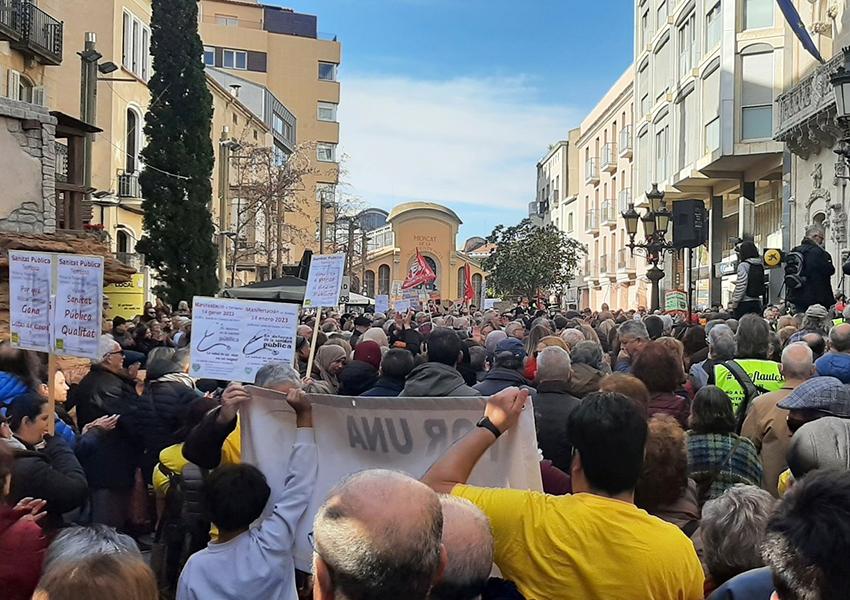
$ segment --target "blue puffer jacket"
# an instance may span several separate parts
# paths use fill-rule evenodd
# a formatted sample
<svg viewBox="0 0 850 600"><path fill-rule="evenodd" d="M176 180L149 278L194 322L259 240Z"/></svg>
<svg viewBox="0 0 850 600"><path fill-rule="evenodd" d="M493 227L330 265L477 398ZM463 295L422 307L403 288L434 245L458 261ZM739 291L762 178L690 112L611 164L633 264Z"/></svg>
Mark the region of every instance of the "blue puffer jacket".
<svg viewBox="0 0 850 600"><path fill-rule="evenodd" d="M6 415L6 407L10 406L16 398L30 391L26 385L20 378L13 374L0 371L0 414ZM76 444L76 436L72 428L63 421L57 418L56 421L56 434L64 439L68 446L73 450Z"/></svg>
<svg viewBox="0 0 850 600"><path fill-rule="evenodd" d="M850 384L850 354L838 353L829 352L825 354L817 360L815 364L818 375L835 377L845 384Z"/></svg>

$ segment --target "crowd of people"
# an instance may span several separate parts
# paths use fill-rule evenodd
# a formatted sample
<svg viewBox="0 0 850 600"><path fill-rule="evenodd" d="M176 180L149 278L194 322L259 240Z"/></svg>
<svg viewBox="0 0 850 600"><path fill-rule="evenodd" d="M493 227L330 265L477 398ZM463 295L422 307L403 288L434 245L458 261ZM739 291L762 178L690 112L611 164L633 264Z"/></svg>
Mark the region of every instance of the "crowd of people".
<svg viewBox="0 0 850 600"><path fill-rule="evenodd" d="M303 313L297 331L295 365L271 362L259 370L253 384L282 394L295 412L297 428L281 492L274 492L262 472L241 460L240 408L252 402L250 390L237 383L190 378L190 316L187 303L172 314L164 305L147 307L130 334L119 319L100 339L99 357L50 412L45 390L46 367L36 354L0 345L0 481L0 597L10 599L286 599L644 599L830 600L850 595L850 307L812 303L799 313L757 303L744 282L730 311L716 309L693 316L636 310L574 311L531 306L525 298L506 311L459 307L381 314ZM312 573L296 570L293 549L320 470L309 394L393 397L486 397L486 406L478 425L450 446L424 474L371 469L352 474L333 487L315 516L308 540L314 550ZM543 491L476 487L467 482L477 461L515 425L526 406L534 407ZM760 270L743 256L743 279Z"/></svg>

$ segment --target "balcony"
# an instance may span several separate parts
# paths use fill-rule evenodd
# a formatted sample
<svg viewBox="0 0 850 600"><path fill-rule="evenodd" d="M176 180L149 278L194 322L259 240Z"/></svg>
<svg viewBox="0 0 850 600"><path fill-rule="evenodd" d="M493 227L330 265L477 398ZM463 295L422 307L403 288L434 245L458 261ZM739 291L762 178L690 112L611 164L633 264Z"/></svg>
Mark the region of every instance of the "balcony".
<svg viewBox="0 0 850 600"><path fill-rule="evenodd" d="M618 195L618 211L620 214L628 209L629 205L632 201L631 188L625 188L621 189Z"/></svg>
<svg viewBox="0 0 850 600"><path fill-rule="evenodd" d="M598 234L599 228L598 216L598 211L595 209L591 209L586 213L585 220L585 229L586 233Z"/></svg>
<svg viewBox="0 0 850 600"><path fill-rule="evenodd" d="M585 163L585 184L595 184L599 183L599 164L598 158L594 157L592 158L588 158Z"/></svg>
<svg viewBox="0 0 850 600"><path fill-rule="evenodd" d="M620 131L619 138L619 158L632 158L633 151L632 142L632 126L630 125L625 127Z"/></svg>
<svg viewBox="0 0 850 600"><path fill-rule="evenodd" d="M616 202L612 198L611 200L603 200L601 204L600 213L601 226L609 226L611 227L616 226L617 221Z"/></svg>
<svg viewBox="0 0 850 600"><path fill-rule="evenodd" d="M592 258L586 258L584 265L584 275L586 280L591 281L598 281L599 278L599 274L597 270L597 263L596 259Z"/></svg>
<svg viewBox="0 0 850 600"><path fill-rule="evenodd" d="M613 142L608 142L603 146L602 153L602 170L608 173L614 173L617 169L617 159L616 144Z"/></svg>
<svg viewBox="0 0 850 600"><path fill-rule="evenodd" d="M0 41L8 41L11 47L48 65L58 65L62 63L63 41L63 23L55 19L39 8L30 0L0 0Z"/></svg>
<svg viewBox="0 0 850 600"><path fill-rule="evenodd" d="M835 100L830 78L844 63L843 53L839 52L830 61L820 66L810 75L786 92L778 96L776 100L779 116L777 129L774 139L786 143L789 150L801 158L805 159L825 148L831 149L844 135L836 121Z"/></svg>
<svg viewBox="0 0 850 600"><path fill-rule="evenodd" d="M609 272L608 265L608 256L604 254L600 256L599 263L599 270L600 274L604 275Z"/></svg>
<svg viewBox="0 0 850 600"><path fill-rule="evenodd" d="M142 195L138 175L135 174L119 173L118 178L118 197L124 199L141 199Z"/></svg>
<svg viewBox="0 0 850 600"><path fill-rule="evenodd" d="M124 264L137 270L140 270L145 264L145 259L144 255L136 253L121 252L112 253L115 259Z"/></svg>
<svg viewBox="0 0 850 600"><path fill-rule="evenodd" d="M618 272L630 275L634 275L636 271L635 260L628 249L620 249L617 253L617 268Z"/></svg>

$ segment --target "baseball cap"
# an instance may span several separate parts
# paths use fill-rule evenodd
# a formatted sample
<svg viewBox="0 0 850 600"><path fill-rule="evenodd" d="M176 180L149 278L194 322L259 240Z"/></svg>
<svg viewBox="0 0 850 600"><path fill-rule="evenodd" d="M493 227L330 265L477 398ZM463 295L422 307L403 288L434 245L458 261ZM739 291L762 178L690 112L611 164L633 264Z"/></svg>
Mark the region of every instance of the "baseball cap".
<svg viewBox="0 0 850 600"><path fill-rule="evenodd" d="M809 379L797 387L783 400L778 403L779 408L791 410L818 410L839 417L850 418L850 389L835 377L822 376Z"/></svg>
<svg viewBox="0 0 850 600"><path fill-rule="evenodd" d="M523 343L516 338L509 337L502 340L496 345L495 354L498 355L502 353L511 353L516 357L522 359L526 357L526 352Z"/></svg>
<svg viewBox="0 0 850 600"><path fill-rule="evenodd" d="M800 478L812 470L823 468L839 469L845 471L850 470L850 420L837 417L824 417L805 424L792 436L787 458L789 466L795 478Z"/></svg>

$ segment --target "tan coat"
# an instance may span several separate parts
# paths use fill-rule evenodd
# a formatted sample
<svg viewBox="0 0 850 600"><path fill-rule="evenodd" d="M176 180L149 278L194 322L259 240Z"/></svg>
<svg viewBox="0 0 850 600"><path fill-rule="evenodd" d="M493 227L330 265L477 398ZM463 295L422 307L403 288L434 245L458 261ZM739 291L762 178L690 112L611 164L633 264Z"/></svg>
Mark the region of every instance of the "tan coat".
<svg viewBox="0 0 850 600"><path fill-rule="evenodd" d="M753 401L743 424L741 435L752 441L759 452L763 467L763 476L762 487L773 495L778 497L777 485L779 476L787 467L786 455L790 444L791 434L787 425L788 410L778 408L777 404L788 396L793 388L789 387L784 387L778 390L758 396Z"/></svg>

